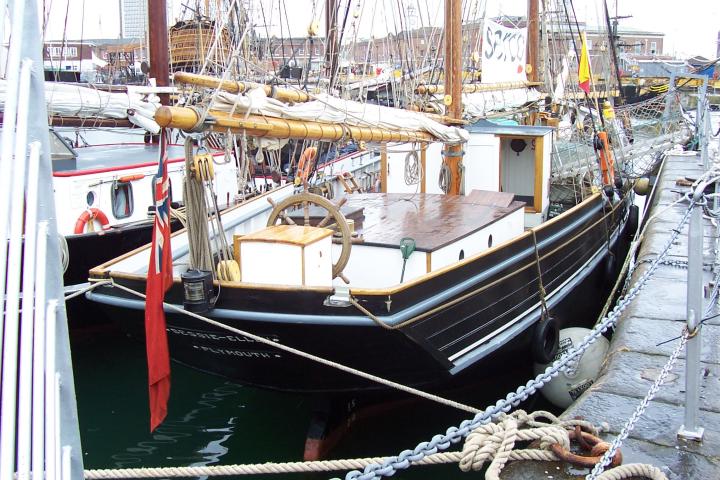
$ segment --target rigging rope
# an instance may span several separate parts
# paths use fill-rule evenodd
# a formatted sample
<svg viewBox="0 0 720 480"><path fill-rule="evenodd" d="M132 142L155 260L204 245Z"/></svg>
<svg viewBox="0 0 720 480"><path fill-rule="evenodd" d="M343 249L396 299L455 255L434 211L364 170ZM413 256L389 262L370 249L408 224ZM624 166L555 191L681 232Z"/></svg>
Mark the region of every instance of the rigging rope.
<svg viewBox="0 0 720 480"><path fill-rule="evenodd" d="M212 257L212 253L208 231L208 213L202 180L193 174L192 162L194 157L193 148L193 138L188 136L185 140L184 146L185 156L185 174L183 182L183 197L186 207L186 216L188 225L189 263L189 268L209 271L214 271Z"/></svg>

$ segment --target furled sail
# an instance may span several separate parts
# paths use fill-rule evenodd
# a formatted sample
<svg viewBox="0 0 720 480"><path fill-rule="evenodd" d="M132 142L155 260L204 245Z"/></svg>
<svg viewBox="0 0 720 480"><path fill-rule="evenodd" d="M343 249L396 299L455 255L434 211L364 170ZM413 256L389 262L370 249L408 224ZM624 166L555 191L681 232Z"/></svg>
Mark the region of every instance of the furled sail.
<svg viewBox="0 0 720 480"><path fill-rule="evenodd" d="M211 106L211 110L218 110L238 114L257 114L270 117L357 126L361 127L372 126L393 130L407 130L427 132L439 140L448 143L458 143L466 141L469 135L466 130L442 124L421 113L336 98L326 94L317 94L312 101L289 105L267 96L263 88L255 88L243 95L237 95L226 92L218 92Z"/></svg>
<svg viewBox="0 0 720 480"><path fill-rule="evenodd" d="M112 92L76 85L51 82L45 82L45 97L49 116L74 117L88 119L88 123L97 118L127 120L153 134L160 132L160 128L153 118L156 110L160 105L159 98L155 95L146 96L136 93ZM4 109L7 89L6 80L0 80L0 109Z"/></svg>

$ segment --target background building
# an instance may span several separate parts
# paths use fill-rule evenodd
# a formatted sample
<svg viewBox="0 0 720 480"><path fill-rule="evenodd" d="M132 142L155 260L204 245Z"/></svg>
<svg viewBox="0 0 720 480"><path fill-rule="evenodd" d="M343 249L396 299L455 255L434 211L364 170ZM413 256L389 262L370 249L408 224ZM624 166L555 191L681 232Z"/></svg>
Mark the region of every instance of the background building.
<svg viewBox="0 0 720 480"><path fill-rule="evenodd" d="M120 4L121 30L121 37L130 40L142 40L146 37L148 26L147 0L119 0ZM167 2L167 20L169 24L174 22L173 11L173 1Z"/></svg>

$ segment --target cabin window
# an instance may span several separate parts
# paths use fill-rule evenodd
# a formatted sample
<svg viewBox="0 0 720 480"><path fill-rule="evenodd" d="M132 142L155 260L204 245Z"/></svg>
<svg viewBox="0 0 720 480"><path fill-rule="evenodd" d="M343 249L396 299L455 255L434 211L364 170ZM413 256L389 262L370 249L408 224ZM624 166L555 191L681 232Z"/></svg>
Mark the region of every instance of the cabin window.
<svg viewBox="0 0 720 480"><path fill-rule="evenodd" d="M112 210L113 214L116 219L121 219L130 217L133 212L133 203L132 184L129 182L123 182L115 181L112 186L111 193Z"/></svg>
<svg viewBox="0 0 720 480"><path fill-rule="evenodd" d="M656 54L657 52L657 42L653 41L651 43L650 41L650 46L651 54Z"/></svg>

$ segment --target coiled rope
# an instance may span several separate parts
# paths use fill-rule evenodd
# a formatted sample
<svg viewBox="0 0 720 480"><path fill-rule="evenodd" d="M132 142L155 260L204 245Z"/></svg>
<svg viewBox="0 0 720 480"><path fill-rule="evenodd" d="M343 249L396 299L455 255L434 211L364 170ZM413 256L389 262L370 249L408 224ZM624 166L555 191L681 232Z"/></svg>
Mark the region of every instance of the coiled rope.
<svg viewBox="0 0 720 480"><path fill-rule="evenodd" d="M413 149L406 154L404 166L404 179L406 185L416 185L419 183L422 176L422 168L417 151Z"/></svg>

